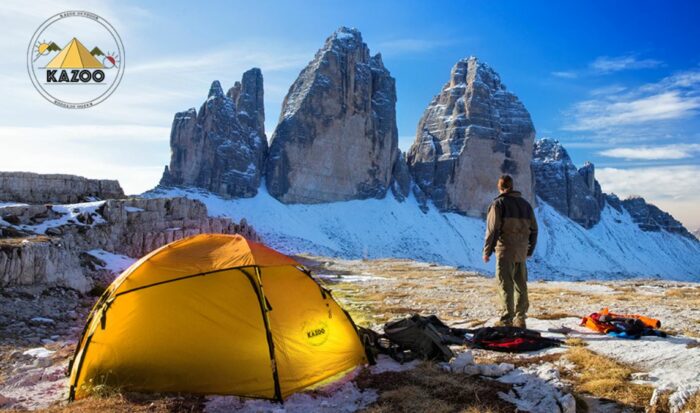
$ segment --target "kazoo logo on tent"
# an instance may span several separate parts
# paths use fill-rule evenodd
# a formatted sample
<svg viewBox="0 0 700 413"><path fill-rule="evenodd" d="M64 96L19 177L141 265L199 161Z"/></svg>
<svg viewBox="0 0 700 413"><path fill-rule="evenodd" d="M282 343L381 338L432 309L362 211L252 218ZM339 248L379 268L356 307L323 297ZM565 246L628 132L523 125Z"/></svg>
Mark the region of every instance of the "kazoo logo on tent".
<svg viewBox="0 0 700 413"><path fill-rule="evenodd" d="M34 86L44 98L61 107L74 109L91 107L100 103L109 97L119 85L124 72L124 49L121 39L111 24L101 17L93 13L84 11L67 11L53 16L44 22L35 32L28 47L27 64L29 74Z"/></svg>
<svg viewBox="0 0 700 413"><path fill-rule="evenodd" d="M318 346L324 344L328 339L328 324L323 321L318 322L304 322L302 326L302 330L305 337L310 345L314 346Z"/></svg>

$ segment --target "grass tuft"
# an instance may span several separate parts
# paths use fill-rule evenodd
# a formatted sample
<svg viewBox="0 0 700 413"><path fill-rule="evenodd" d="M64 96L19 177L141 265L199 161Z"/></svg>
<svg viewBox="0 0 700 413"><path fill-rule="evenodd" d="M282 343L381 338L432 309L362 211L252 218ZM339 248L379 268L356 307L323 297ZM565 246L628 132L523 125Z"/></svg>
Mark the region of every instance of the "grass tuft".
<svg viewBox="0 0 700 413"><path fill-rule="evenodd" d="M612 400L636 410L644 410L648 405L653 393L653 386L631 383L631 375L636 371L628 366L606 357L602 356L582 347L573 347L567 353L566 358L576 365L575 372L569 379L574 383L574 388L576 392L589 394L595 397Z"/></svg>
<svg viewBox="0 0 700 413"><path fill-rule="evenodd" d="M357 379L357 383L360 388L372 388L379 391L379 400L363 411L367 413L406 412L427 411L432 412L499 413L513 411L513 406L503 400L498 396L498 392L509 392L510 386L505 384L476 377L445 372L432 363L424 363L414 369L401 372L387 372L374 375L364 371Z"/></svg>

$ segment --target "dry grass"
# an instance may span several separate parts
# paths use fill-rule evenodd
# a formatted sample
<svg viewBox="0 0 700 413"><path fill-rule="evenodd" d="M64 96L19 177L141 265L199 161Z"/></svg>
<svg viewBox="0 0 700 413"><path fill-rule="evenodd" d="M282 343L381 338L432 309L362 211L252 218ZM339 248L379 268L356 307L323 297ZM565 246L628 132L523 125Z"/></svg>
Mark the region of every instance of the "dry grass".
<svg viewBox="0 0 700 413"><path fill-rule="evenodd" d="M34 236L15 238L0 238L0 247L16 248L22 246L23 243L39 243L52 241L50 237L43 235L38 235Z"/></svg>
<svg viewBox="0 0 700 413"><path fill-rule="evenodd" d="M192 396L179 397L181 396L165 397L161 395L123 395L119 394L107 397L91 397L75 401L71 403L61 402L45 409L34 410L39 413L88 413L99 412L122 413L175 413L198 412L203 411L204 403L204 399ZM4 412L11 413L19 413L21 410L4 410Z"/></svg>
<svg viewBox="0 0 700 413"><path fill-rule="evenodd" d="M672 299L675 301L681 301L687 305L692 306L696 308L700 307L700 287L694 287L676 288L667 290L664 294L664 298L668 299Z"/></svg>
<svg viewBox="0 0 700 413"><path fill-rule="evenodd" d="M632 373L636 371L630 367L581 347L573 347L567 353L565 357L576 365L575 374L566 374L568 380L572 380L576 393L586 393L598 398L608 399L635 410L644 411L653 393L653 388L648 385L635 384L630 382Z"/></svg>
<svg viewBox="0 0 700 413"><path fill-rule="evenodd" d="M566 345L570 347L584 347L588 345L584 339L577 337L570 337L565 340L565 345Z"/></svg>
<svg viewBox="0 0 700 413"><path fill-rule="evenodd" d="M500 399L498 392L506 392L510 389L509 385L465 375L448 373L429 363L423 363L417 368L402 372L388 372L377 374L362 373L357 379L357 383L360 388L371 388L379 390L379 400L364 411L370 413L430 411L432 413L471 412L488 413L512 412L514 406Z"/></svg>
<svg viewBox="0 0 700 413"><path fill-rule="evenodd" d="M475 351L474 354L475 361L479 364L491 364L508 363L512 364L516 367L525 367L531 365L536 365L544 363L551 363L556 364L562 359L562 353L555 353L536 356L518 356L515 354L503 353L499 353L488 351Z"/></svg>
<svg viewBox="0 0 700 413"><path fill-rule="evenodd" d="M685 412L700 412L700 392L697 392L691 397L683 408L684 413Z"/></svg>
<svg viewBox="0 0 700 413"><path fill-rule="evenodd" d="M530 317L542 320L555 320L567 318L580 318L580 316L578 315L568 313L558 312L551 313L543 313L530 315Z"/></svg>
<svg viewBox="0 0 700 413"><path fill-rule="evenodd" d="M161 395L115 394L108 397L91 397L83 399L70 403L64 403L40 410L37 412L48 413L81 413L104 412L166 413L202 412L203 408L203 398L191 396L183 397L164 397Z"/></svg>

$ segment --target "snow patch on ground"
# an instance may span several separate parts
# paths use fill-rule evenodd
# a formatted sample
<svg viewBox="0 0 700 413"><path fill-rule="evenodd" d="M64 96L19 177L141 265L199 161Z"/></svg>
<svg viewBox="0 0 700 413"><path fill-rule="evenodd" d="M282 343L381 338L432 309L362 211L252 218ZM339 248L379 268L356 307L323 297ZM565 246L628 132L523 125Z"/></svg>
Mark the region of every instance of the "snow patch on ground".
<svg viewBox="0 0 700 413"><path fill-rule="evenodd" d="M416 368L420 364L420 360L415 360L408 362L404 363L400 363L394 360L386 355L381 354L377 356L375 365L369 367L371 374L378 374L386 372L400 372L410 370Z"/></svg>
<svg viewBox="0 0 700 413"><path fill-rule="evenodd" d="M295 394L286 399L283 405L267 400L253 400L241 398L234 396L210 396L205 407L205 412L212 413L220 413L234 411L241 412L284 413L294 413L319 412L323 413L340 412L350 413L367 407L378 399L378 393L372 389L360 390L352 380L360 370L356 370L340 381L309 392ZM374 366L369 367L371 374L377 374L388 372L399 372L412 369L421 364L419 360L401 364L385 355L379 355Z"/></svg>
<svg viewBox="0 0 700 413"><path fill-rule="evenodd" d="M314 277L322 279L331 282L352 282L350 283L359 282L363 282L373 280L377 280L386 279L385 277L375 276L370 274L354 275L323 274L315 274Z"/></svg>
<svg viewBox="0 0 700 413"><path fill-rule="evenodd" d="M115 274L120 274L126 269L134 263L136 259L120 254L113 253L99 249L96 249L87 251L87 253L105 262L105 265L100 268L105 269Z"/></svg>
<svg viewBox="0 0 700 413"><path fill-rule="evenodd" d="M25 351L21 354L28 356L36 358L45 358L52 357L50 356L56 352L49 350L42 347L38 347L40 348L33 348Z"/></svg>
<svg viewBox="0 0 700 413"><path fill-rule="evenodd" d="M670 336L666 338L646 336L636 340L622 339L597 333L579 325L581 320L577 318L565 318L557 320L544 320L528 319L528 327L536 330L545 332L550 328L568 327L573 330L568 337L578 337L583 339L588 343L587 349L626 364L632 365L648 373L639 376L637 381L652 385L659 392L670 392L670 401L672 412L678 412L690 396L700 390L700 347L688 348L688 344L697 342L691 338ZM562 339L562 334L557 336Z"/></svg>
<svg viewBox="0 0 700 413"><path fill-rule="evenodd" d="M226 216L238 221L244 217L270 246L288 254L306 253L346 258L406 258L427 262L434 262L490 274L494 273L494 260L485 265L481 258L485 226L483 220L451 213L439 213L434 207L423 213L412 194L402 203L390 195L382 199L357 200L316 205L284 204L269 195L262 184L257 197L241 199L224 199L204 191L177 189L158 189L145 193L145 197L184 196L205 202L212 216ZM567 280L614 279L633 277L658 277L677 280L700 281L700 242L665 232L643 232L632 220L629 214L606 206L599 223L589 231L560 214L540 199L536 211L540 225L540 235L535 255L529 264L531 277L535 279Z"/></svg>
<svg viewBox="0 0 700 413"><path fill-rule="evenodd" d="M616 293L616 290L608 286L599 284L578 282L556 281L549 281L537 284L537 288L542 288L561 289L569 291L600 295L612 294Z"/></svg>
<svg viewBox="0 0 700 413"><path fill-rule="evenodd" d="M57 227L71 223L78 225L88 225L82 223L77 219L79 215L90 215L94 221L91 225L106 222L100 214L95 211L103 205L106 201L96 201L74 204L54 205L50 208L54 211L62 215L59 218L51 220L47 220L35 225L20 225L18 227L24 230L33 232L37 234L45 234L47 229Z"/></svg>
<svg viewBox="0 0 700 413"><path fill-rule="evenodd" d="M51 357L54 352L43 348L36 348L25 351L23 355L33 359L29 363L17 369L14 374L7 378L2 385L0 399L5 398L5 407L23 410L32 410L45 408L54 403L67 397L68 379L64 374L67 367L67 361L52 365Z"/></svg>
<svg viewBox="0 0 700 413"><path fill-rule="evenodd" d="M9 207L15 207L26 206L29 204L24 203L10 202L6 202L0 201L0 208Z"/></svg>
<svg viewBox="0 0 700 413"><path fill-rule="evenodd" d="M369 389L361 390L352 382L348 382L328 393L323 392L305 393L296 393L285 400L283 405L271 401L244 399L234 396L212 396L208 398L204 411L208 413L226 413L234 411L245 413L305 413L309 412L330 413L350 413L365 408L377 400L378 396L376 391Z"/></svg>
<svg viewBox="0 0 700 413"><path fill-rule="evenodd" d="M499 393L503 399L516 405L519 410L535 413L548 413L552 412L571 413L576 413L576 402L572 394L568 392L565 385L561 380L557 367L551 363L545 363L538 365L519 368L499 378L498 381L514 386L508 394Z"/></svg>
<svg viewBox="0 0 700 413"><path fill-rule="evenodd" d="M566 413L576 413L576 403L573 395L569 393L566 386L561 380L557 367L551 363L544 363L525 367L515 368L513 364L506 363L494 364L476 364L471 351L468 350L457 355L444 369L459 374L478 375L491 378L495 378L500 382L512 385L512 389L507 393L499 393L501 398L513 404L520 410L535 413L549 413L553 412Z"/></svg>

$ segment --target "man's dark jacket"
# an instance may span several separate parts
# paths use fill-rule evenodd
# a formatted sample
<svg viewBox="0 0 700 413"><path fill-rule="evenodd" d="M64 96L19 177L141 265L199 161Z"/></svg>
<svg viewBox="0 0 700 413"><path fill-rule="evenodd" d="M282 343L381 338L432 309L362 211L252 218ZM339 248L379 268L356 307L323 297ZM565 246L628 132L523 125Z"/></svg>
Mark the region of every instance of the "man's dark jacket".
<svg viewBox="0 0 700 413"><path fill-rule="evenodd" d="M499 195L489 207L486 224L486 232L483 255L488 257L495 251L497 258L515 262L524 262L534 251L537 239L538 228L533 208L521 195L519 191L510 191Z"/></svg>

